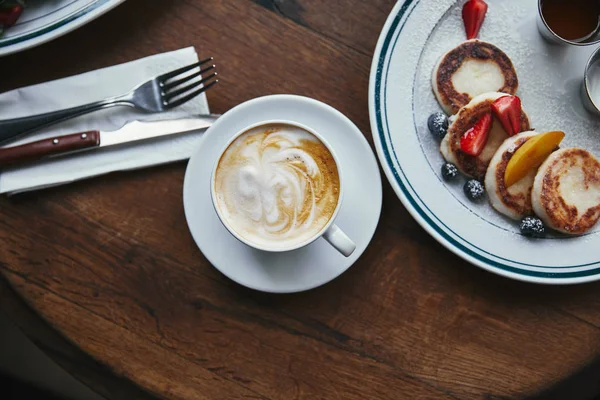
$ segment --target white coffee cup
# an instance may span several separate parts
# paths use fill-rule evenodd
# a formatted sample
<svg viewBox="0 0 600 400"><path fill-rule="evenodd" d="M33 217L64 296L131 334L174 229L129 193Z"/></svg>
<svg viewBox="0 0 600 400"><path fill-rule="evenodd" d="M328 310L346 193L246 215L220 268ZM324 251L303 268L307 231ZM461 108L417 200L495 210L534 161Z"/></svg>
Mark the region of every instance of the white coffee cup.
<svg viewBox="0 0 600 400"><path fill-rule="evenodd" d="M249 126L235 134L222 149L213 169L211 177L211 185L210 189L213 206L221 222L230 233L241 242L256 249L269 252L275 252L292 251L307 246L319 238L322 237L331 245L343 255L348 257L353 253L356 248L355 244L334 222L338 214L342 204L344 191L343 188L344 180L340 165L339 160L335 152L323 137L310 128L301 124L295 122L283 120L269 120ZM217 201L216 184L215 180L220 162L225 152L236 139L243 134L255 128L276 124L287 125L299 128L313 135L323 143L334 159L337 169L339 177L339 193L337 205L328 222L322 229L309 238L292 246L286 247L280 245L267 246L263 244L259 245L248 240L237 233L232 227L220 209Z"/></svg>

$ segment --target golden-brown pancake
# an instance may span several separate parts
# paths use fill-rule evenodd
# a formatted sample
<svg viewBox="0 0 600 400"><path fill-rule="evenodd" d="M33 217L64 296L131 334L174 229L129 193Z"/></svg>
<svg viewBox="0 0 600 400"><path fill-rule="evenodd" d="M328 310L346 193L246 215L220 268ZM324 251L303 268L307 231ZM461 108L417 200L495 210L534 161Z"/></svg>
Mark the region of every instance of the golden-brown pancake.
<svg viewBox="0 0 600 400"><path fill-rule="evenodd" d="M575 148L565 148L552 153L539 169L535 179L532 194L532 204L536 215L542 219L546 225L558 231L569 234L582 234L590 230L600 219L600 162L586 150Z"/></svg>
<svg viewBox="0 0 600 400"><path fill-rule="evenodd" d="M452 49L442 57L434 69L432 77L432 88L440 105L447 114L455 114L477 96L489 92L501 92L514 95L518 88L518 77L512 62L506 54L493 44L478 40L469 40Z"/></svg>
<svg viewBox="0 0 600 400"><path fill-rule="evenodd" d="M476 97L456 114L453 121L449 127L448 131L440 146L440 150L446 161L453 163L465 174L478 180L483 181L490 161L500 146L509 136L504 129L499 121L494 117L493 124L486 144L482 152L479 156L473 156L463 153L460 148L460 140L464 133L474 126L477 121L486 114L491 112L491 104L497 99L507 94L504 93L486 93ZM531 130L528 117L522 109L521 118L521 132Z"/></svg>
<svg viewBox="0 0 600 400"><path fill-rule="evenodd" d="M537 170L532 170L524 177L519 181L509 187L506 187L505 180L505 173L509 162L517 150L531 138L538 134L536 131L527 131L516 135L505 140L503 144L497 150L488 167L485 179L485 185L489 200L493 208L510 218L518 220L533 213L531 201L531 194Z"/></svg>

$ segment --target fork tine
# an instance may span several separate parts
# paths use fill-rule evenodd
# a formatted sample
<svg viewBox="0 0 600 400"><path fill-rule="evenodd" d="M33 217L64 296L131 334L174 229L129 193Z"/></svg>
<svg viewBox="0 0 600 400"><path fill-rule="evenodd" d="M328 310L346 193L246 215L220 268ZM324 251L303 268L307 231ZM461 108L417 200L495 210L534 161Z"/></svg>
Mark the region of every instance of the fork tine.
<svg viewBox="0 0 600 400"><path fill-rule="evenodd" d="M187 92L192 89L198 86L207 82L212 78L217 76L216 72L211 75L206 77L201 80L193 82L183 87L168 93L164 96L165 100L169 101L182 94Z"/></svg>
<svg viewBox="0 0 600 400"><path fill-rule="evenodd" d="M183 73L189 71L206 63L213 60L213 56L209 58L201 61L175 70L164 74L157 77L162 86L168 79Z"/></svg>
<svg viewBox="0 0 600 400"><path fill-rule="evenodd" d="M187 76L176 81L171 82L163 85L163 91L167 91L173 88L191 80L215 68L216 67L213 63L213 65Z"/></svg>
<svg viewBox="0 0 600 400"><path fill-rule="evenodd" d="M167 103L166 107L169 109L177 107L183 104L197 96L206 91L216 84L218 83L218 78L207 85L203 86L196 91L171 103Z"/></svg>

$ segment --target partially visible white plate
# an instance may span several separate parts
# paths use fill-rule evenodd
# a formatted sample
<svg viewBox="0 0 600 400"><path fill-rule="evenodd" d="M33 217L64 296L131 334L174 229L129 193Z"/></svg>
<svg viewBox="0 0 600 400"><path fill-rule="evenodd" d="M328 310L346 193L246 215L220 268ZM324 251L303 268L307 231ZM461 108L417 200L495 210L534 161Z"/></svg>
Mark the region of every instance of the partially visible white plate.
<svg viewBox="0 0 600 400"><path fill-rule="evenodd" d="M546 239L531 240L521 235L517 223L498 214L487 204L474 204L468 201L462 192L463 181L448 185L439 177L443 160L439 152L439 144L428 132L426 121L431 112L441 111L431 90L431 73L438 58L446 51L465 40L461 11L463 1L449 0L400 0L393 9L384 27L377 46L371 70L369 104L372 129L379 158L387 177L398 196L413 217L439 242L466 260L489 271L518 280L549 284L569 284L600 280L600 225L584 236L570 238L551 234ZM564 130L567 135L563 145L583 147L600 157L600 120L584 110L579 94L585 64L594 47L574 47L552 46L542 40L536 29L537 0L487 0L489 8L480 36L502 48L513 60L519 76L519 95L534 127L539 131Z"/></svg>
<svg viewBox="0 0 600 400"><path fill-rule="evenodd" d="M126 0L28 0L26 9L16 25L6 30L4 34L0 39L0 56L15 53L47 42L74 30L100 16Z"/></svg>

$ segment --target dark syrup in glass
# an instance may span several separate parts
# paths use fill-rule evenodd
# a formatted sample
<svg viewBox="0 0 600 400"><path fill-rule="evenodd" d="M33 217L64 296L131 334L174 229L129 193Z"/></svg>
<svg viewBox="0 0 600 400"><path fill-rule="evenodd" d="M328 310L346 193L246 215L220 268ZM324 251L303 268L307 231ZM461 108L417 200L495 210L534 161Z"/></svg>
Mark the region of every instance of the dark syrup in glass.
<svg viewBox="0 0 600 400"><path fill-rule="evenodd" d="M542 14L547 24L553 32L564 39L573 41L585 37L594 31L598 25L600 14L600 0L544 0L542 3Z"/></svg>

